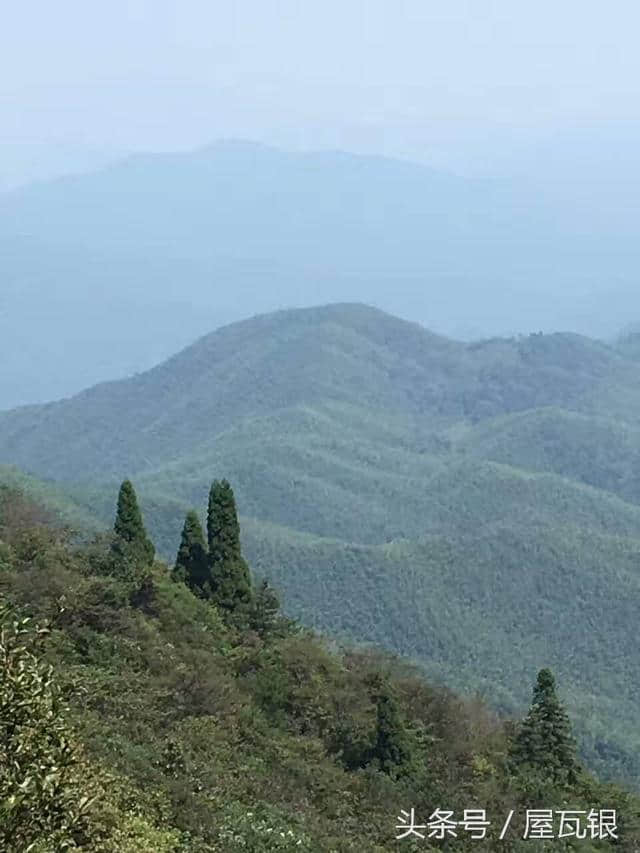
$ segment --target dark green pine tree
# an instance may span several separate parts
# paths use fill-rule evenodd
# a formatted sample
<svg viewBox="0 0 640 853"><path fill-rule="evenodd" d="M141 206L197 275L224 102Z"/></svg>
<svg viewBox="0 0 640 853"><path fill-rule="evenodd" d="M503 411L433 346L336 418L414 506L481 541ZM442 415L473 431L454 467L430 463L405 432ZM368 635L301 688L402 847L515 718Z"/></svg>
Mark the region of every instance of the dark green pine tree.
<svg viewBox="0 0 640 853"><path fill-rule="evenodd" d="M183 581L196 593L210 597L210 571L207 550L202 526L196 512L192 510L187 513L182 532L181 541L172 574L174 579Z"/></svg>
<svg viewBox="0 0 640 853"><path fill-rule="evenodd" d="M551 670L544 668L538 673L531 708L519 727L510 747L510 758L516 769L535 769L556 783L575 783L578 766L576 759L575 742L572 735L570 721L556 694L555 680Z"/></svg>
<svg viewBox="0 0 640 853"><path fill-rule="evenodd" d="M400 775L408 770L412 759L408 733L405 728L400 717L394 696L388 683L379 678L375 682L376 720L376 725L371 757L376 760L381 770L390 775Z"/></svg>
<svg viewBox="0 0 640 853"><path fill-rule="evenodd" d="M137 568L148 567L152 565L155 553L155 549L147 534L139 507L136 494L132 483L126 479L122 484L119 491L114 529L115 539L113 545L114 554L121 561L131 561Z"/></svg>
<svg viewBox="0 0 640 853"><path fill-rule="evenodd" d="M207 534L209 555L211 598L218 606L227 611L240 611L248 609L252 599L251 580L248 566L242 556L240 542L240 533L234 494L229 482L225 479L212 482L209 497L207 519Z"/></svg>

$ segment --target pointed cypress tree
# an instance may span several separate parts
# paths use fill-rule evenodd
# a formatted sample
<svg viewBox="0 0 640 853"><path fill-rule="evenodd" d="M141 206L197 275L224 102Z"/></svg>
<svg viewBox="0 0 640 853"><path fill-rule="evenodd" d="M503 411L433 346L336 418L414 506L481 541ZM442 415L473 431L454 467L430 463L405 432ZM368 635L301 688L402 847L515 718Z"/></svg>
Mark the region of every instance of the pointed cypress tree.
<svg viewBox="0 0 640 853"><path fill-rule="evenodd" d="M228 481L224 479L220 481L216 480L212 483L209 495L207 518L207 533L209 550L214 562L221 562L241 557L240 533L234 494Z"/></svg>
<svg viewBox="0 0 640 853"><path fill-rule="evenodd" d="M113 548L115 555L123 560L131 559L138 566L149 566L153 563L155 549L147 534L139 507L136 494L132 484L129 480L125 480L120 487L117 504L116 518L114 525L115 542Z"/></svg>
<svg viewBox="0 0 640 853"><path fill-rule="evenodd" d="M544 668L538 673L531 708L519 727L511 745L510 754L513 765L517 768L528 767L537 769L555 782L574 782L578 766L575 753L575 744L571 731L570 721L556 694L555 680L551 670Z"/></svg>
<svg viewBox="0 0 640 853"><path fill-rule="evenodd" d="M211 582L211 597L216 604L227 611L244 610L250 605L252 596L249 568L242 556L240 542L238 517L233 491L228 481L224 479L212 483L208 501L207 528Z"/></svg>
<svg viewBox="0 0 640 853"><path fill-rule="evenodd" d="M183 581L195 592L206 595L210 594L210 572L204 534L200 521L196 512L192 510L187 513L182 532L181 540L173 572L174 579Z"/></svg>

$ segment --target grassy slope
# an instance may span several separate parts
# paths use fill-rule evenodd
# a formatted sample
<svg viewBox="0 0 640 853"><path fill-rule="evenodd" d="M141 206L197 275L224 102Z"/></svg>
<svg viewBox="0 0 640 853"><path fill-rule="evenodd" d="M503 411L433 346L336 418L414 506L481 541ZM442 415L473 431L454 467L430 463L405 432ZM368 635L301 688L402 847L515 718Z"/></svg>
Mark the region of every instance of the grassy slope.
<svg viewBox="0 0 640 853"><path fill-rule="evenodd" d="M242 513L247 554L257 570L270 576L283 591L290 610L320 628L391 648L418 659L430 673L464 690L488 689L494 705L511 709L524 703L531 672L548 661L564 676L573 710L579 711L581 740L592 764L606 771L640 777L636 683L640 683L632 640L640 599L636 566L640 549L639 470L639 366L605 345L572 335L541 336L463 346L360 306L336 306L311 311L283 312L226 328L146 374L129 381L99 386L69 401L0 415L0 457L56 479L85 481L69 487L76 500L106 522L111 516L118 479L133 474L158 548L172 558L185 508L203 505L210 479L225 475L233 481Z"/></svg>

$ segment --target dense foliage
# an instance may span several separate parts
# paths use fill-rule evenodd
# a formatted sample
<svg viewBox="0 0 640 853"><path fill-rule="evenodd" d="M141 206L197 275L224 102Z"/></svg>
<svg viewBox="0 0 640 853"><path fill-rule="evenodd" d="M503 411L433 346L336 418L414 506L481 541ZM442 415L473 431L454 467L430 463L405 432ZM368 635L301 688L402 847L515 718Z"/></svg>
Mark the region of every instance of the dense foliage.
<svg viewBox="0 0 640 853"><path fill-rule="evenodd" d="M227 480L215 481L210 488L207 515L207 539L209 551L210 580L209 584L211 600L224 611L233 612L248 610L251 599L251 584L248 566L242 556L240 542L240 531L233 491Z"/></svg>
<svg viewBox="0 0 640 853"><path fill-rule="evenodd" d="M182 531L180 544L173 569L173 575L175 579L186 583L192 591L198 594L205 595L210 588L210 569L208 553L203 530L197 512L190 509L186 516Z"/></svg>
<svg viewBox="0 0 640 853"><path fill-rule="evenodd" d="M123 565L129 563L142 567L152 565L155 553L155 549L147 534L139 507L136 494L132 483L126 479L122 484L119 491L114 529L114 537L112 549L117 560Z"/></svg>
<svg viewBox="0 0 640 853"><path fill-rule="evenodd" d="M617 810L619 850L632 852L639 842L638 800L620 790L600 784L576 765L570 774L554 771L571 753L555 747L570 733L550 674L540 673L530 714L519 726L503 725L478 700L466 701L428 683L403 661L367 651L329 651L323 641L280 616L268 585L250 584L251 605L242 622L232 619L228 607L193 593L184 579L156 561L151 569L151 581L143 600L134 595L137 579L113 571L112 535L80 546L18 491L4 489L0 502L0 595L7 608L2 619L0 717L0 792L3 808L11 813L11 837L2 849L51 853L75 849L128 853L191 853L240 850L379 851L394 849L478 849L460 824L456 840L395 839L402 829L399 816L414 809L424 822L438 809L485 809L492 822L483 850L530 850L521 826L526 808ZM551 763L533 767L520 748L525 741L548 753ZM496 841L498 830L511 808L516 814L507 841ZM610 841L586 840L579 844L584 851L608 848ZM546 849L571 850L571 838L546 843ZM17 771L12 763L17 743L24 743ZM522 733L542 725L541 737L527 738Z"/></svg>
<svg viewBox="0 0 640 853"><path fill-rule="evenodd" d="M575 783L578 769L575 756L575 744L572 737L569 719L556 694L555 680L550 670L546 668L539 672L534 690L531 709L521 724L511 746L510 755L515 765L528 771L538 772L556 781Z"/></svg>
<svg viewBox="0 0 640 853"><path fill-rule="evenodd" d="M99 386L69 401L0 414L0 458L62 484L75 501L71 504L53 483L25 483L82 528L112 525L114 491L129 472L134 477L149 532L163 559L174 561L186 513L195 506L202 514L212 480L228 477L241 510L242 539L248 563L276 584L287 614L314 628L409 656L434 680L471 695L478 689L495 709L521 715L527 708L530 675L549 665L559 679L575 725L580 757L604 776L640 784L640 663L633 638L640 605L640 428L639 363L629 352L572 334L535 335L465 344L445 339L361 305L336 305L260 317L219 330L155 369L128 380ZM210 567L189 543L196 588L208 582ZM219 568L247 577L242 563L224 558Z"/></svg>
<svg viewBox="0 0 640 853"><path fill-rule="evenodd" d="M46 840L54 850L66 839L78 840L81 844L89 840L90 825L85 817L90 797L85 795L74 772L78 762L70 734L62 713L61 698L53 677L52 668L42 663L37 656L38 642L42 640L43 630L30 632L27 618L17 619L5 608L0 613L0 841L3 850L21 851L37 849L42 851Z"/></svg>

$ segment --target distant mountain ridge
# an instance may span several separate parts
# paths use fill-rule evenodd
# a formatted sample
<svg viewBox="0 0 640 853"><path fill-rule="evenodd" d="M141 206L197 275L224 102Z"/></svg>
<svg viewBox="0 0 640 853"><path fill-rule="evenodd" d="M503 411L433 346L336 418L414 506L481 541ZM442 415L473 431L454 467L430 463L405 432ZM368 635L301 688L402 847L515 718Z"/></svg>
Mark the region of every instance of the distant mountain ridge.
<svg viewBox="0 0 640 853"><path fill-rule="evenodd" d="M241 418L254 417L295 406L328 403L389 410L406 419L425 418L442 422L462 418L481 420L501 413L557 405L591 413L601 397L611 397L616 382L632 381L638 368L611 347L573 334L537 335L511 340L496 340L467 345L432 334L421 327L360 304L343 304L279 312L235 323L210 334L158 366L135 377L96 386L70 399L0 414L0 448L9 447L15 463L29 469L38 458L37 473L71 480L117 472L125 461L132 473L200 446L211 435L228 428ZM639 412L634 399L627 399L615 413L625 420L624 407ZM74 461L67 459L63 439L74 443ZM138 457L139 436L144 436L144 453ZM94 453L98 441L102 453Z"/></svg>
<svg viewBox="0 0 640 853"><path fill-rule="evenodd" d="M622 246L602 229L600 243L559 223L544 194L501 181L464 179L409 162L337 152L294 153L234 140L189 152L133 155L94 172L31 185L0 194L0 359L11 370L0 373L0 409L67 396L88 385L146 370L206 331L253 314L326 302L367 302L450 335L467 328L471 336L536 329L573 328L602 336L611 334L639 310L636 294L637 245ZM35 348L25 353L20 335L29 327ZM104 329L119 329L119 345L115 352Z"/></svg>

